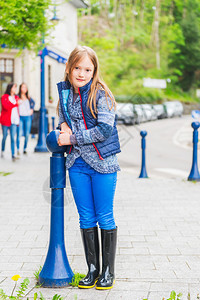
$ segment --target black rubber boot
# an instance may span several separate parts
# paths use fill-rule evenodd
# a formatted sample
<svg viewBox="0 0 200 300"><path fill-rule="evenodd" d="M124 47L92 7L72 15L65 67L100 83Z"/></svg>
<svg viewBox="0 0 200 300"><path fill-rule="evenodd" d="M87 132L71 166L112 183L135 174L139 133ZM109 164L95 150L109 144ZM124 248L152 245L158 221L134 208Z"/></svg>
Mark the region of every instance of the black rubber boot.
<svg viewBox="0 0 200 300"><path fill-rule="evenodd" d="M117 237L117 226L115 229L109 230L105 230L101 229L102 252L102 273L99 278L96 284L96 289L110 289L113 287L115 280L114 270L115 258L116 251Z"/></svg>
<svg viewBox="0 0 200 300"><path fill-rule="evenodd" d="M84 247L86 260L88 267L88 272L85 278L81 280L80 281L78 285L79 288L90 288L94 287L97 280L99 276L100 267L99 262L99 245L98 234L98 230L97 226L92 228L85 229L81 229L81 233Z"/></svg>

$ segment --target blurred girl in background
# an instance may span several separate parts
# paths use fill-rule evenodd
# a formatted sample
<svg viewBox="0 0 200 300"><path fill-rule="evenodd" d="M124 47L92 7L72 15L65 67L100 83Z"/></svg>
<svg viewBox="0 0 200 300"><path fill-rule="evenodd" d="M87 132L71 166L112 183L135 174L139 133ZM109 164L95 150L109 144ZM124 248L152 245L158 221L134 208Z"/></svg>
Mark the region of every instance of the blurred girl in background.
<svg viewBox="0 0 200 300"><path fill-rule="evenodd" d="M20 154L20 137L23 136L25 137L24 142L23 153L27 155L27 148L30 131L31 131L32 117L34 110L35 102L29 95L27 85L24 83L22 83L19 88L19 92L18 95L22 102L19 108L20 121L20 125L17 130L17 152L19 156Z"/></svg>
<svg viewBox="0 0 200 300"><path fill-rule="evenodd" d="M2 112L1 110L0 122L2 126L2 131L3 135L1 149L1 157L4 157L5 145L8 132L8 130L10 131L11 145L12 160L14 161L18 158L15 157L15 137L17 129L17 127L19 127L20 120L19 113L19 105L20 103L19 98L16 94L17 85L14 83L9 83L6 90L4 95L1 98Z"/></svg>

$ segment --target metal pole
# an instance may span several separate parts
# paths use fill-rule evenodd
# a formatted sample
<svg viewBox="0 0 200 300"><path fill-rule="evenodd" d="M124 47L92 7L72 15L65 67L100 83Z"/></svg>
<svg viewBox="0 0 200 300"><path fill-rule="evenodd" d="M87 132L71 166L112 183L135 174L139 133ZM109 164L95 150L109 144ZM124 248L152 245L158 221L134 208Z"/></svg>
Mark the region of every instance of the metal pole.
<svg viewBox="0 0 200 300"><path fill-rule="evenodd" d="M55 130L55 118L56 117L52 116L52 129Z"/></svg>
<svg viewBox="0 0 200 300"><path fill-rule="evenodd" d="M66 150L66 146L58 147L57 140L60 133L59 129L51 132L47 135L47 146L50 152L53 152L50 161L50 177L51 199L51 217L50 234L50 238L49 247L46 259L43 267L39 275L39 283L44 287L63 287L68 285L74 275L70 267L67 256L65 247L64 234L64 189L66 186L66 179L65 160L64 153Z"/></svg>
<svg viewBox="0 0 200 300"><path fill-rule="evenodd" d="M46 117L45 98L45 59L46 51L45 47L44 47L40 54L41 60L40 59L41 71L41 98L40 117L39 126L38 141L37 145L35 148L35 152L48 152L46 145ZM44 45L44 37L42 41L43 47Z"/></svg>
<svg viewBox="0 0 200 300"><path fill-rule="evenodd" d="M200 127L200 123L198 122L193 122L191 125L194 130L193 133L193 157L192 166L190 174L188 178L189 181L200 181L200 176L198 166L198 128Z"/></svg>
<svg viewBox="0 0 200 300"><path fill-rule="evenodd" d="M142 137L141 143L142 153L142 160L141 171L139 177L140 178L148 178L148 176L146 170L146 163L145 154L146 142L145 138L147 134L147 132L145 131L141 131L140 134Z"/></svg>
<svg viewBox="0 0 200 300"><path fill-rule="evenodd" d="M45 119L46 123L45 121L46 126L45 130L46 128L46 136L49 132L49 127L48 118L48 114L45 115Z"/></svg>

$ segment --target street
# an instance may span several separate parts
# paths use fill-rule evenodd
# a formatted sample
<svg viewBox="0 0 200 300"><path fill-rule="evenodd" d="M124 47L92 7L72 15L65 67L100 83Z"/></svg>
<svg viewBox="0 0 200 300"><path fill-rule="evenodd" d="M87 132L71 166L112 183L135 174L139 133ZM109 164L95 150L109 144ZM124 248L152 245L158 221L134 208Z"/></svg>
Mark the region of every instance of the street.
<svg viewBox="0 0 200 300"><path fill-rule="evenodd" d="M177 176L185 178L188 176L191 168L192 160L192 138L193 130L191 126L193 119L189 116L184 116L181 118L165 119L141 124L138 126L127 126L121 125L119 126L120 136L122 143L122 152L119 156L120 165L128 171L139 175L141 166L141 141L140 130L147 130L146 143L146 164L147 172L149 177L156 176L174 178Z"/></svg>

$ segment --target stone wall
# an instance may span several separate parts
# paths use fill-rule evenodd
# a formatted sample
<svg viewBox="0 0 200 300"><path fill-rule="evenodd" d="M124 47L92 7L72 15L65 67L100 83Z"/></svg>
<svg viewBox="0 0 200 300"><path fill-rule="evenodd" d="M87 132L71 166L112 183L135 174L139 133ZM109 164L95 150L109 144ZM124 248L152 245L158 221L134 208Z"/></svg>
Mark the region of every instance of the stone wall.
<svg viewBox="0 0 200 300"><path fill-rule="evenodd" d="M191 111L194 110L200 110L200 102L198 103L194 103L186 102L184 103L182 102L184 110L184 114L186 115L191 114Z"/></svg>

